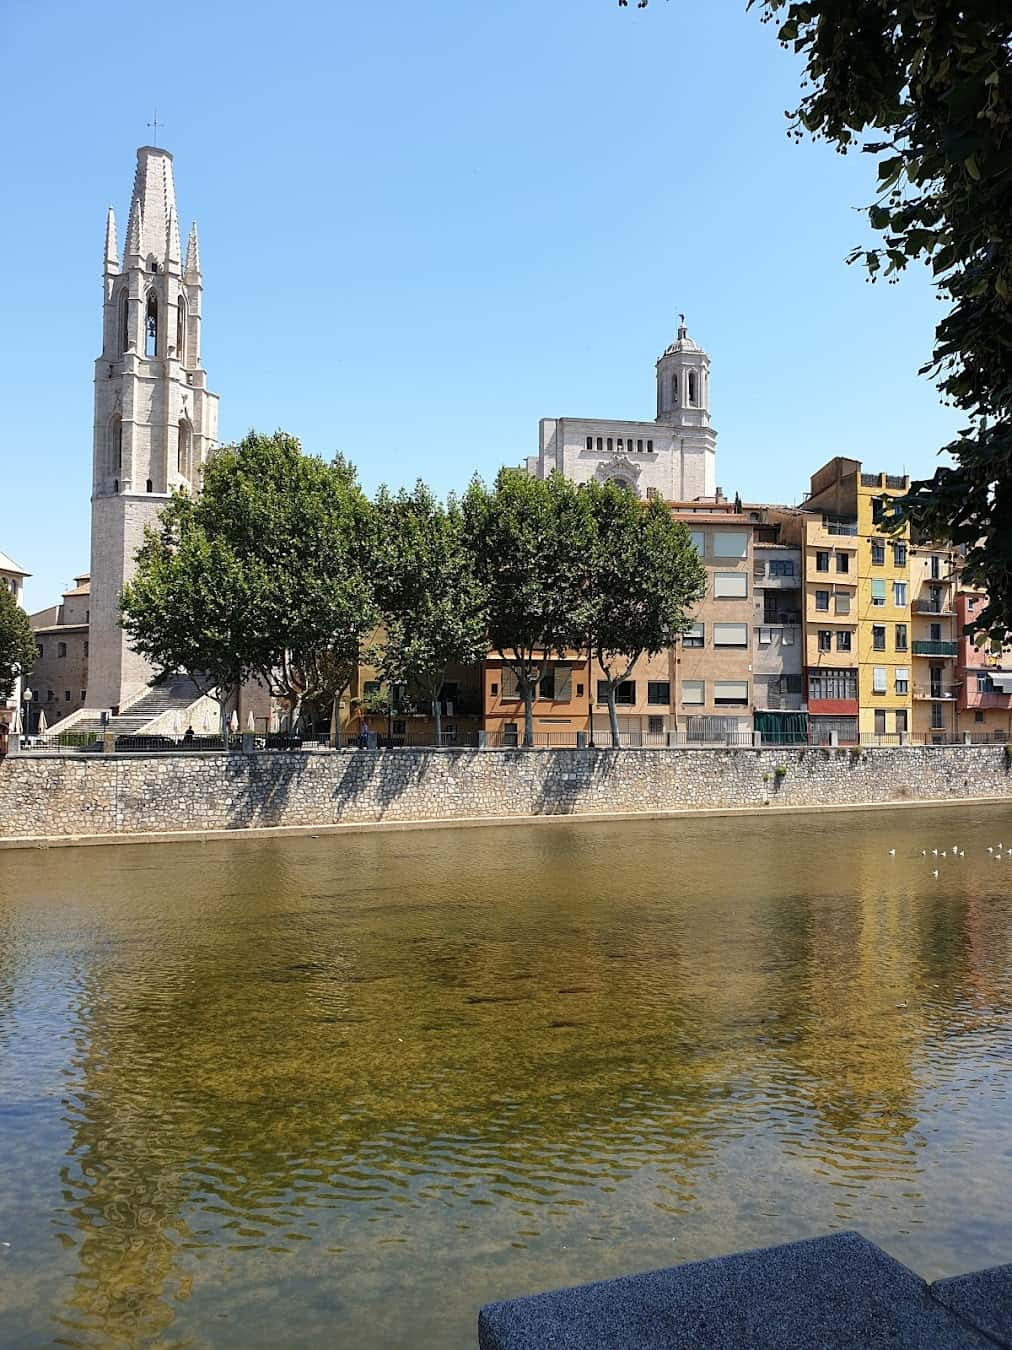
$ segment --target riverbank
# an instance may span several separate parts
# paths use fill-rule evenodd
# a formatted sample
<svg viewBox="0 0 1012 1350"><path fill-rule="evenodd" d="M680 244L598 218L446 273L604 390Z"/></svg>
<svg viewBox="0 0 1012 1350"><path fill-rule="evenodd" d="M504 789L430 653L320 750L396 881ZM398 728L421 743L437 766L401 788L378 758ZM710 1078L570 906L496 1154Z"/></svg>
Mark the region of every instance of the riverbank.
<svg viewBox="0 0 1012 1350"><path fill-rule="evenodd" d="M22 755L0 763L0 846L121 841L234 838L235 834L375 828L401 829L512 823L526 824L565 817L612 819L937 804L1012 801L1012 772L1004 745L852 749L819 748L707 750L419 750L234 754Z"/></svg>

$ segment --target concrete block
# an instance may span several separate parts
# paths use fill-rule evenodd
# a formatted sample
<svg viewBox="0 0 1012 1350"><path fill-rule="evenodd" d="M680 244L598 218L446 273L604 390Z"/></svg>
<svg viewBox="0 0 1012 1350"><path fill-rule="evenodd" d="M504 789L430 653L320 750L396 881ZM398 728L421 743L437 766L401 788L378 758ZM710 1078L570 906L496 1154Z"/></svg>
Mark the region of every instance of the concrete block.
<svg viewBox="0 0 1012 1350"><path fill-rule="evenodd" d="M1012 1347L1012 1264L1009 1264L935 1282L929 1289L933 1297L962 1318L990 1336L999 1346Z"/></svg>
<svg viewBox="0 0 1012 1350"><path fill-rule="evenodd" d="M926 1283L858 1233L850 1232L486 1306L479 1314L479 1350L647 1350L875 1350L993 1350L993 1343L930 1297Z"/></svg>

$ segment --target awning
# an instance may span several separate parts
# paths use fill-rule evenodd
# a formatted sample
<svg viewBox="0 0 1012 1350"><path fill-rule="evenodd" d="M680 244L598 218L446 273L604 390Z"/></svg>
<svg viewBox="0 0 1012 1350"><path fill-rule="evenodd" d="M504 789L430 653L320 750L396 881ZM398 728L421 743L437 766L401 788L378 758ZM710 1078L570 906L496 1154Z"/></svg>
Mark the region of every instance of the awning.
<svg viewBox="0 0 1012 1350"><path fill-rule="evenodd" d="M1007 694L1012 694L1012 671L992 671L990 674L991 679L997 690Z"/></svg>

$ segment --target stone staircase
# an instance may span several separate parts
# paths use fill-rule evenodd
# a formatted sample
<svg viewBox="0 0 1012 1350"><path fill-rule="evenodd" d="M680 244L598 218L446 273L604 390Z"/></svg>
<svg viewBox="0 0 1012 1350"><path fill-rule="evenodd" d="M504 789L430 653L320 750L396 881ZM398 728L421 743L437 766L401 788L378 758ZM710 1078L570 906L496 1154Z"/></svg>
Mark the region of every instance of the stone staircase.
<svg viewBox="0 0 1012 1350"><path fill-rule="evenodd" d="M117 736L142 734L149 724L171 712L183 713L202 697L202 692L192 680L187 677L179 676L167 681L163 685L152 687L121 714L109 718L104 725L98 715L90 714L73 724L73 731L100 734L104 731L110 731Z"/></svg>

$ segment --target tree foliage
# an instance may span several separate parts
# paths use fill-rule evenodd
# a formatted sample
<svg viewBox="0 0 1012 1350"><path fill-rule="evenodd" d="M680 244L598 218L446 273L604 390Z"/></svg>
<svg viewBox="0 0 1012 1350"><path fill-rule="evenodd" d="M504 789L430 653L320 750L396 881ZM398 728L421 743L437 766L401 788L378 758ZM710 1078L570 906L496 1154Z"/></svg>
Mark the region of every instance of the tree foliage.
<svg viewBox="0 0 1012 1350"><path fill-rule="evenodd" d="M620 744L615 692L643 654L652 656L669 647L689 625L688 610L704 596L706 573L686 526L673 519L668 508L658 498L642 504L631 491L616 485L591 482L580 489L590 510L594 540L590 551L588 644L604 676L613 746Z"/></svg>
<svg viewBox="0 0 1012 1350"><path fill-rule="evenodd" d="M971 627L997 641L1012 634L1012 7L1007 0L807 0L747 0L805 61L806 77L800 106L790 115L792 133L826 139L844 154L853 149L877 158L879 196L868 210L870 224L884 236L878 248L856 248L849 259L863 261L871 275L895 279L914 259L928 264L947 311L936 328L933 354L921 371L935 378L944 397L966 415L967 425L944 450L955 463L914 484L898 505L897 523L907 521L924 536L965 546L964 579L987 589L989 601Z"/></svg>
<svg viewBox="0 0 1012 1350"><path fill-rule="evenodd" d="M497 652L516 677L525 710L524 745L533 745L533 702L537 686L546 674L550 661L578 645L587 630L586 564L593 537L593 526L586 499L574 484L554 473L547 481L531 478L522 470L502 469L490 490L476 477L462 501L465 540L472 556L475 574L486 595L488 647Z"/></svg>
<svg viewBox="0 0 1012 1350"><path fill-rule="evenodd" d="M27 616L5 583L0 583L0 698L7 700L12 693L19 676L29 672L34 663L36 655L35 639Z"/></svg>
<svg viewBox="0 0 1012 1350"><path fill-rule="evenodd" d="M440 693L449 665L479 662L486 655L484 593L473 568L471 552L465 546L463 512L452 495L444 507L420 479L411 493L402 491L395 495L382 487L376 497L377 558L374 571L375 591L385 636L376 663L387 682L420 688L433 707L438 744L441 734Z"/></svg>
<svg viewBox="0 0 1012 1350"><path fill-rule="evenodd" d="M331 464L302 453L298 440L280 431L267 437L251 431L242 441L217 453L207 464L200 497L175 496L162 514L159 529L149 531L138 557L138 570L122 599L123 624L137 648L163 671L182 669L221 688L234 687L252 674L289 703L291 726L296 726L306 701L336 699L352 677L362 640L376 622L370 578L374 540L370 505L356 483L353 469L340 458Z"/></svg>

